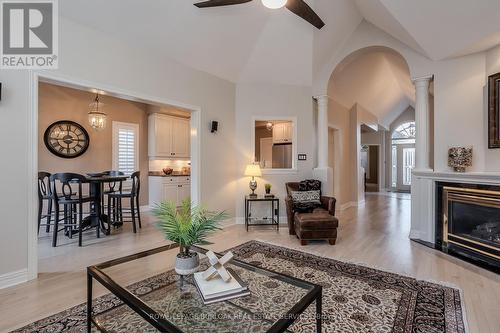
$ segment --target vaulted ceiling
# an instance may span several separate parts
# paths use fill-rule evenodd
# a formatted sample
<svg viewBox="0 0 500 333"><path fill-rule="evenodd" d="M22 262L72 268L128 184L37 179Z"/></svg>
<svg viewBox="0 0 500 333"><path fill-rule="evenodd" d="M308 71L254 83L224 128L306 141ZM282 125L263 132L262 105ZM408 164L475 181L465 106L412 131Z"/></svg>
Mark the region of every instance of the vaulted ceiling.
<svg viewBox="0 0 500 333"><path fill-rule="evenodd" d="M266 82L299 85L311 85L314 76L338 50L360 22L365 19L422 54L435 60L481 51L500 43L500 21L497 17L500 10L500 1L496 0L305 0L315 10L327 24L322 30L318 30L286 9L272 10L266 8L257 0L241 5L203 9L193 7L194 0L65 0L59 2L61 15L68 19L113 36L125 42L157 52L189 66L234 82Z"/></svg>

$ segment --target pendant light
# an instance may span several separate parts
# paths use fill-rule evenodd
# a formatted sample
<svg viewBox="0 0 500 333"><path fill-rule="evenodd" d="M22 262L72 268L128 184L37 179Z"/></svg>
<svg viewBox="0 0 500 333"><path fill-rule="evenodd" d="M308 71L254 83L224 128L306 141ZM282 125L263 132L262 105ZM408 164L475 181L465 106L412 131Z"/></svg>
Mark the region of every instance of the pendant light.
<svg viewBox="0 0 500 333"><path fill-rule="evenodd" d="M103 107L103 103L100 102L99 98L99 94L96 94L96 96L94 100L94 102L89 105L90 110L88 114L88 118L89 124L93 129L98 131L103 130L106 126L106 122L107 114L102 111Z"/></svg>

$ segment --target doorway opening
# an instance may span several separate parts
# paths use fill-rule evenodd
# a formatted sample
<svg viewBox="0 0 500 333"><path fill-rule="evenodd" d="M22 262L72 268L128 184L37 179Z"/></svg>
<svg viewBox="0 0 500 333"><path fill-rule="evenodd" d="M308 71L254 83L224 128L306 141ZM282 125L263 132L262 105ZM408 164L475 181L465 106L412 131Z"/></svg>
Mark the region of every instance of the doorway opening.
<svg viewBox="0 0 500 333"><path fill-rule="evenodd" d="M28 230L29 247L28 254L28 275L30 280L36 278L39 272L45 272L80 269L115 256L114 251L104 251L99 247L109 248L114 243L121 253L132 253L138 250L164 241L164 236L156 232L150 209L156 202L165 201L161 198L155 199L154 195L165 196L167 185L163 186L164 180L169 179L162 169L173 169L171 176L180 176L175 179L176 201L179 202L181 196L189 198L193 204L198 204L200 196L200 108L159 98L150 97L139 92L123 91L113 88L101 87L97 84L62 78L44 73L33 73L32 84L33 97L31 111L31 124L33 136L30 138L32 149L29 163L32 176L32 194L30 215L33 222ZM88 175L96 172L119 169L128 177L132 169L140 171L141 185L141 193L138 204L133 203L142 217L142 231L137 224L137 233L133 233L130 224L123 224L122 232L111 229L110 236L105 236L102 230L98 239L94 224L94 232L83 237L83 247L78 246L78 236L73 236L69 227L57 234L58 238L65 241L54 247L49 245L42 251L39 247L38 224L38 172L49 165L53 166L52 174L68 172ZM47 125L55 115L54 107L59 107L58 120L71 120L89 133L90 144L85 154L98 153L95 157L86 160L87 165L77 158L67 159L51 155L50 151L43 139ZM151 115L158 115L167 125L172 123L172 138L163 140L169 145L168 151L175 159L169 158L161 148L166 148L166 144L158 145L157 149L151 149L150 141L153 136L156 141L162 137L148 135ZM100 100L105 104L104 111L107 115L105 130L94 131L89 114L90 107L97 93L101 96ZM89 211L93 209L97 216L107 213L89 206L85 210ZM127 239L125 248L119 238L123 236ZM152 176L159 176L157 183L151 181ZM128 184L124 181L123 185L126 192ZM130 208L128 201L122 207ZM48 145L55 144L55 140L49 141ZM45 231L45 226L40 229L40 234ZM82 119L68 119L77 116ZM96 165L105 161L106 165ZM152 192L153 184L157 190ZM44 206L44 215L48 214ZM50 232L44 236L50 237Z"/></svg>

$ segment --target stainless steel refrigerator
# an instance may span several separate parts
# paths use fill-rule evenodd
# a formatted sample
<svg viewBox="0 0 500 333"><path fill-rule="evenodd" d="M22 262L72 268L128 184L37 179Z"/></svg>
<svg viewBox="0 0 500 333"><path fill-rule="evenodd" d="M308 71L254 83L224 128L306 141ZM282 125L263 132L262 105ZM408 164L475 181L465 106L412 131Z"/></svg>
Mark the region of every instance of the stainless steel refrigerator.
<svg viewBox="0 0 500 333"><path fill-rule="evenodd" d="M292 168L292 144L288 143L288 144L273 144L272 157L273 158L272 165L273 169L285 169Z"/></svg>

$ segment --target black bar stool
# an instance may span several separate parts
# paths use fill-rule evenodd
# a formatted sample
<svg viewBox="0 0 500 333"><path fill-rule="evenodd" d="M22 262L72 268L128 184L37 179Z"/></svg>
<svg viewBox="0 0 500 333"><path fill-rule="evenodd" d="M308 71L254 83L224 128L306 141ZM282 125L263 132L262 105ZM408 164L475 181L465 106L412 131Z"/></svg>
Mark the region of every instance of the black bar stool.
<svg viewBox="0 0 500 333"><path fill-rule="evenodd" d="M136 225L136 216L139 224L139 228L142 228L140 214L139 198L140 188L140 172L136 171L130 176L132 183L130 192L123 192L123 186L120 185L119 191L112 193L108 194L108 199L107 212L108 216L113 224L123 224L123 222L133 222L133 232L136 233L137 232ZM130 199L130 208L123 208L122 203L122 199ZM124 221L123 214L124 211L130 213L131 221ZM115 204L113 206L117 209L117 214L113 214L113 220L111 217L112 199Z"/></svg>
<svg viewBox="0 0 500 333"><path fill-rule="evenodd" d="M52 246L57 247L57 240L58 232L62 230L68 231L70 236L71 237L76 226L78 232L78 242L79 246L82 246L82 241L83 203L90 203L95 200L90 196L83 196L83 184L87 183L85 176L73 173L58 173L50 176L50 182L52 186L52 192L55 205L55 217L53 235ZM64 218L60 220L59 217L60 206L63 206L64 214ZM99 225L96 228L97 237L99 238ZM61 193L56 192L58 187L60 187ZM59 229L60 224L65 228ZM63 220L62 224L58 223Z"/></svg>
<svg viewBox="0 0 500 333"><path fill-rule="evenodd" d="M39 201L38 212L38 234L40 231L40 226L46 226L46 232L50 232L51 221L52 217L52 204L53 200L50 183L50 178L51 174L47 172L38 172L38 197ZM44 201L47 201L47 213L43 215L44 205ZM42 219L46 219L46 223L42 223Z"/></svg>
<svg viewBox="0 0 500 333"><path fill-rule="evenodd" d="M110 194L122 191L122 181L115 181L117 182L103 183L102 186L102 202L101 206L103 215L105 212L107 207L106 202L107 201L105 197ZM106 176L124 176L125 174L120 171L116 171L110 170L112 171L108 171L102 172ZM117 214L116 203L116 197L111 200L113 214Z"/></svg>

